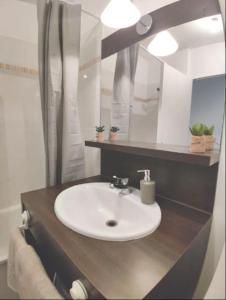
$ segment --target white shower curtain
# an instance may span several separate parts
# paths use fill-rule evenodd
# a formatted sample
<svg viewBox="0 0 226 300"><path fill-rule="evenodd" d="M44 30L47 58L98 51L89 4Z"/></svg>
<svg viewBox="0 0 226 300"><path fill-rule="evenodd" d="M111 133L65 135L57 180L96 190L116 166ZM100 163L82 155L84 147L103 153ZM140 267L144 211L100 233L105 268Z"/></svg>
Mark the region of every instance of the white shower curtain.
<svg viewBox="0 0 226 300"><path fill-rule="evenodd" d="M113 97L111 115L111 126L120 127L119 136L119 140L129 140L130 114L130 106L134 98L134 87L136 71L138 59L139 45L135 44L125 49L118 53L117 58L115 71L113 91Z"/></svg>
<svg viewBox="0 0 226 300"><path fill-rule="evenodd" d="M63 1L55 0L38 0L38 7L39 47L39 62L40 84L45 144L46 152L46 176L47 186L50 186L76 180L84 177L84 144L81 134L77 100L80 48L81 8L79 1L69 4Z"/></svg>

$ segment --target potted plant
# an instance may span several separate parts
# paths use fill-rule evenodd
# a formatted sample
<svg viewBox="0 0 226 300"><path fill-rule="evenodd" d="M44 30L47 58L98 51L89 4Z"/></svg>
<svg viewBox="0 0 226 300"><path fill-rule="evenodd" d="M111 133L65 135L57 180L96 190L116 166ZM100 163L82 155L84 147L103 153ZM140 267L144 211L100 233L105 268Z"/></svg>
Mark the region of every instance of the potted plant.
<svg viewBox="0 0 226 300"><path fill-rule="evenodd" d="M103 142L104 140L104 136L105 126L96 126L96 133L97 131L96 137L98 142Z"/></svg>
<svg viewBox="0 0 226 300"><path fill-rule="evenodd" d="M110 130L110 141L116 141L117 139L119 128L117 127L112 126Z"/></svg>
<svg viewBox="0 0 226 300"><path fill-rule="evenodd" d="M201 124L196 124L191 127L190 130L190 131L192 135L191 148L190 148L192 153L204 153L206 150L204 134L204 125L200 123Z"/></svg>
<svg viewBox="0 0 226 300"><path fill-rule="evenodd" d="M214 133L215 127L213 126L209 127L205 125L204 128L204 136L206 148L207 151L209 151L213 150L215 141Z"/></svg>

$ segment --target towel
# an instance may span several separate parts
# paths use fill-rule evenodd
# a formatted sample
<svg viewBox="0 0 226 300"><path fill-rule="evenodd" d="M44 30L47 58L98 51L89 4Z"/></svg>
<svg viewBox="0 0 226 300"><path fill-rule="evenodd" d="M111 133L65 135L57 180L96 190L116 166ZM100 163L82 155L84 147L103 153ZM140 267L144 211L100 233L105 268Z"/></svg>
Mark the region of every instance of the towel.
<svg viewBox="0 0 226 300"><path fill-rule="evenodd" d="M51 281L48 277L40 259L33 248L27 244L20 231L17 229L11 236L10 244L9 248L8 269L8 284L10 288L19 294L20 299L63 299L56 289Z"/></svg>

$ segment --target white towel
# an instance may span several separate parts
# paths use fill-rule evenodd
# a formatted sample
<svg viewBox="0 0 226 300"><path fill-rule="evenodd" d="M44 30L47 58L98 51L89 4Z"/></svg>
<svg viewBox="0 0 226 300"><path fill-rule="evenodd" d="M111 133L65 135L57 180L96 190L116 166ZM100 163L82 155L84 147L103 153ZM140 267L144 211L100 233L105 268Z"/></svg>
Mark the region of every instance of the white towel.
<svg viewBox="0 0 226 300"><path fill-rule="evenodd" d="M60 295L47 275L39 257L31 246L27 245L25 240L18 229L11 236L9 251L8 268L8 283L9 287L19 294L20 299L63 299Z"/></svg>

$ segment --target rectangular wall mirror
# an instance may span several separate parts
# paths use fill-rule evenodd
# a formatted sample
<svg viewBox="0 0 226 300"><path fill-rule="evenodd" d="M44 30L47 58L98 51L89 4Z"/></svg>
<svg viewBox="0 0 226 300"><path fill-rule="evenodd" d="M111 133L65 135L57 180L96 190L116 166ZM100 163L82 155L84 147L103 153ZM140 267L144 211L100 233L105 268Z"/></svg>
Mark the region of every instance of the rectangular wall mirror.
<svg viewBox="0 0 226 300"><path fill-rule="evenodd" d="M214 126L216 139L215 148L219 148L221 140L224 114L225 96L225 41L221 14L203 18L174 27L168 29L167 31L178 44L178 49L173 55L161 56L161 52L155 54L156 37L161 47L161 39L159 34L146 38L140 42L102 60L101 67L101 123L107 127L105 139L108 139L108 129L112 126L119 127L119 140L182 145L189 145L190 141L189 127L196 123L203 123L209 126ZM170 51L171 45L169 40L168 49L163 49ZM167 47L166 36L163 47Z"/></svg>

